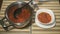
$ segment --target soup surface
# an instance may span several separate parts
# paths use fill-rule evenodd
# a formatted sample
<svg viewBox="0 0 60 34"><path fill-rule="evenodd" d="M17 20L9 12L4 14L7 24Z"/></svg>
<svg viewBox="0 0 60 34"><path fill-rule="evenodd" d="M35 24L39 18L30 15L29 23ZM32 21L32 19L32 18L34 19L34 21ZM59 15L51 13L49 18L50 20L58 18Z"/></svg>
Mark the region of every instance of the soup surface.
<svg viewBox="0 0 60 34"><path fill-rule="evenodd" d="M38 20L43 23L49 23L51 21L51 17L48 13L44 12L40 13L38 16Z"/></svg>
<svg viewBox="0 0 60 34"><path fill-rule="evenodd" d="M30 11L27 6L27 8L25 7L21 9L21 13L16 15L16 18L14 18L14 12L15 12L15 10L18 8L16 6L11 7L10 10L8 11L8 17L10 21L14 22L14 23L22 23L22 22L25 22L26 20L28 20L31 14L30 14ZM17 18L17 19L16 19Z"/></svg>

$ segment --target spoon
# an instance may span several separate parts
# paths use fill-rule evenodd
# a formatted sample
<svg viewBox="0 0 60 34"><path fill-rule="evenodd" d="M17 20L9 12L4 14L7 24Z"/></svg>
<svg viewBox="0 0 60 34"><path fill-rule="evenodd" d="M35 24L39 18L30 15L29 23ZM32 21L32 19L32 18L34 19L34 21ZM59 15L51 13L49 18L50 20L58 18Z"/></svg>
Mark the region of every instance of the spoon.
<svg viewBox="0 0 60 34"><path fill-rule="evenodd" d="M32 4L32 0L30 1L29 2L25 4L21 7L15 10L14 15L13 13L14 17L14 18L18 19L17 16L19 14L22 12L22 8L23 8L29 4L31 2Z"/></svg>
<svg viewBox="0 0 60 34"><path fill-rule="evenodd" d="M19 14L22 12L22 8L19 8L15 10L14 14L14 18L18 19L17 16Z"/></svg>

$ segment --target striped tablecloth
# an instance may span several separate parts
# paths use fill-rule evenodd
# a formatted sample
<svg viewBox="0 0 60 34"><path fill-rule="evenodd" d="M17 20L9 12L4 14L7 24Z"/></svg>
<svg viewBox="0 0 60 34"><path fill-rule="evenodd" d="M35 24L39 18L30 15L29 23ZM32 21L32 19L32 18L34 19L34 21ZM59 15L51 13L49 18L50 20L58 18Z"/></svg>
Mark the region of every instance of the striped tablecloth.
<svg viewBox="0 0 60 34"><path fill-rule="evenodd" d="M43 29L37 26L34 21L35 19L35 15L36 11L35 11L33 16L32 19L33 17L32 22L32 26L29 27L24 29L13 29L8 32L5 32L1 25L0 26L0 34L60 34L60 6L58 0L54 0L47 2L43 2L42 4L38 4L38 5L40 9L43 8L50 9L54 12L56 19L56 26L52 28L48 29ZM3 0L2 9L1 7L0 15L0 19L4 17L5 15L4 16L5 10L7 7L9 5L13 2L17 1L15 0Z"/></svg>
<svg viewBox="0 0 60 34"><path fill-rule="evenodd" d="M32 27L32 34L60 34L60 6L58 0L52 0L52 1L41 3L43 4L38 5L40 9L43 8L50 9L54 12L56 19L56 26L52 28L48 29L43 29L37 26L35 22L33 22ZM35 10L35 12L36 12L36 11ZM35 13L34 14L35 16ZM34 19L34 16L33 17Z"/></svg>
<svg viewBox="0 0 60 34"><path fill-rule="evenodd" d="M13 29L8 32L5 32L5 31L0 24L0 34L29 34L30 32L30 27L29 27L22 29ZM5 11L9 4L10 5L12 3L18 1L16 0L3 0L2 9L1 7L0 15L0 19L2 19L5 15Z"/></svg>

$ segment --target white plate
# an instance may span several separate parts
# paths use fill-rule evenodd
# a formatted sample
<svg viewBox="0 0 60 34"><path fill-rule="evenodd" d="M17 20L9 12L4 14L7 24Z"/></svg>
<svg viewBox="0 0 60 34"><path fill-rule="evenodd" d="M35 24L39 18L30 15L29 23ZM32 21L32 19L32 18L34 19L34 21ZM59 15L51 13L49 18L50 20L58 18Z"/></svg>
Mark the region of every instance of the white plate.
<svg viewBox="0 0 60 34"><path fill-rule="evenodd" d="M36 13L35 19L35 23L40 27L45 28L50 28L54 26L55 26L56 21L55 23L55 17L53 11L48 9L39 9ZM51 23L49 23L46 25L44 25L39 21L37 15L38 17L38 14L42 13L40 12L45 12L49 13L52 18L50 22ZM48 26L48 24L49 24L49 25Z"/></svg>
<svg viewBox="0 0 60 34"><path fill-rule="evenodd" d="M55 26L56 22L52 22L54 23L49 25L45 25L37 23L36 23L39 27L44 28L51 28Z"/></svg>

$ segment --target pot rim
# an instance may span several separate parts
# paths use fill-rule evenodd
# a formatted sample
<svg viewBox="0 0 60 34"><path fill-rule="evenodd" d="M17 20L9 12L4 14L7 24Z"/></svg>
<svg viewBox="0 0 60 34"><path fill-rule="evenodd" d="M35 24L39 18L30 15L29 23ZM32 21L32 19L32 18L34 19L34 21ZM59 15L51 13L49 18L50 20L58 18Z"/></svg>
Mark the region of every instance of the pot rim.
<svg viewBox="0 0 60 34"><path fill-rule="evenodd" d="M11 21L8 17L8 12L11 7L15 5L17 5L17 6L22 4L23 3L27 3L25 2L13 2L13 3L9 5L6 9L5 14L6 19L11 23L15 25L15 23ZM29 9L32 9L31 14L28 20L29 22L32 18L33 12L34 11L32 7L29 5L31 8ZM24 26L28 24L28 23L25 24L24 22L25 25Z"/></svg>

